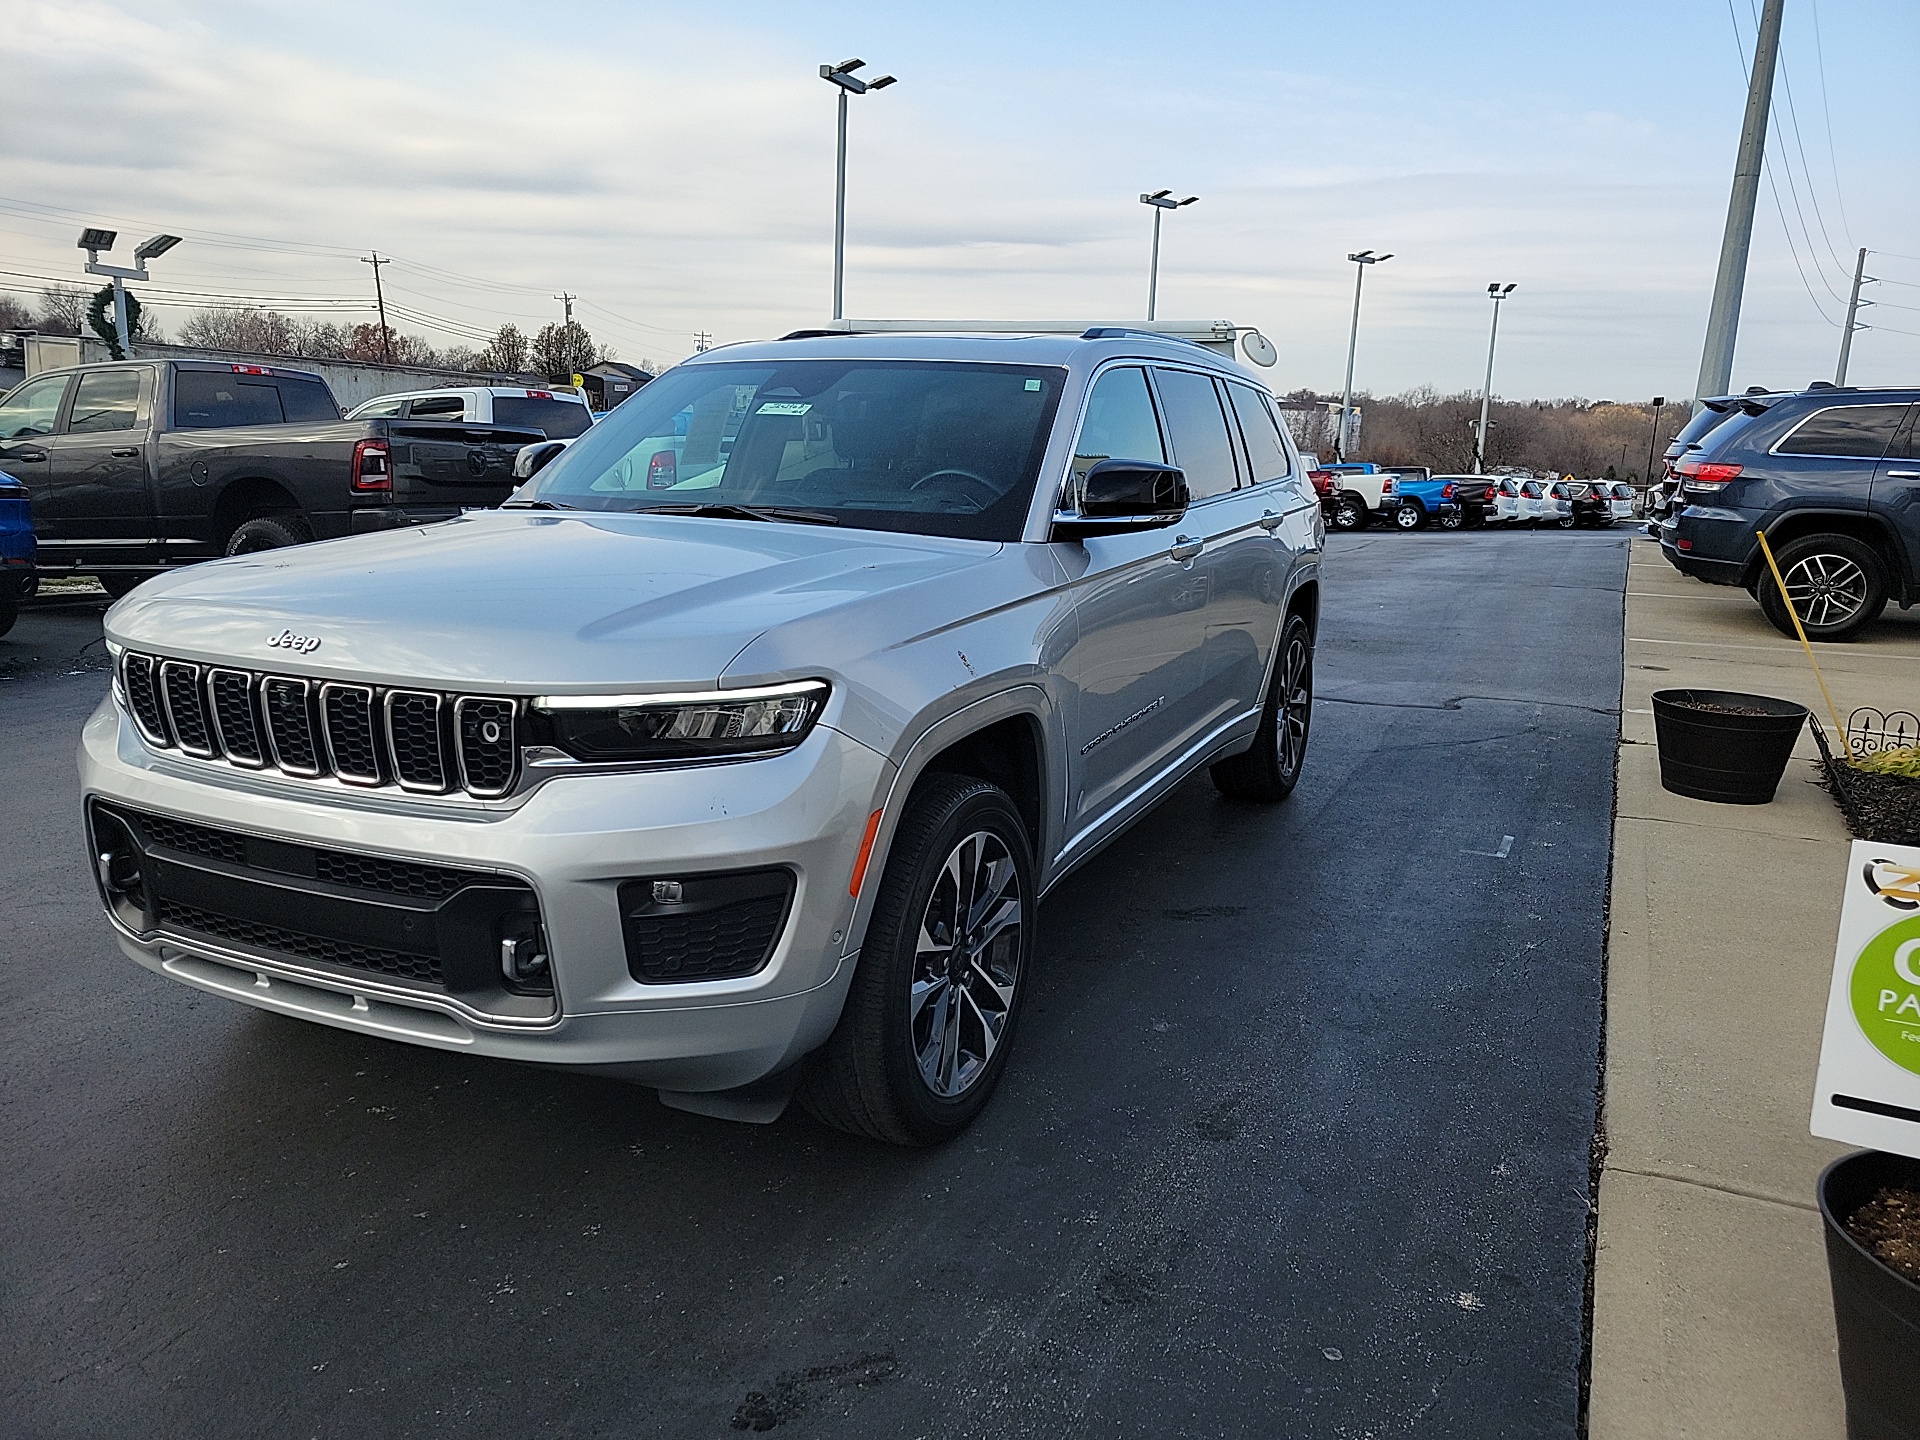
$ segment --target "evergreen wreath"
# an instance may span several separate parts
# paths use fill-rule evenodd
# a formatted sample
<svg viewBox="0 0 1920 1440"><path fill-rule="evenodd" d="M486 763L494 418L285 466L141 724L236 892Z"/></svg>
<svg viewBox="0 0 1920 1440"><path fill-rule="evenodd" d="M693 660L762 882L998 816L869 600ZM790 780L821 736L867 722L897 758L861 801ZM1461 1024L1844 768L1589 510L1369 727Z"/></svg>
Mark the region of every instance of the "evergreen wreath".
<svg viewBox="0 0 1920 1440"><path fill-rule="evenodd" d="M89 327L108 344L114 360L125 360L127 356L121 353L113 317L114 293L112 285L101 288L92 298L87 314ZM140 320L142 308L137 296L129 291L126 299L129 339L141 334Z"/></svg>

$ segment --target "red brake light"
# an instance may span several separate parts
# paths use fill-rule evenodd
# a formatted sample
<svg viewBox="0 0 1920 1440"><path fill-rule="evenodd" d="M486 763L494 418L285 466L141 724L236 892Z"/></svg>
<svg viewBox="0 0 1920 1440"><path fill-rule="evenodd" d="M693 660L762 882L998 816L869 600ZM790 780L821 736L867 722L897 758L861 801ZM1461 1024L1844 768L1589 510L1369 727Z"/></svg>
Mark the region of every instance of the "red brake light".
<svg viewBox="0 0 1920 1440"><path fill-rule="evenodd" d="M389 443L382 439L365 439L355 444L352 456L350 476L351 489L358 492L392 491Z"/></svg>
<svg viewBox="0 0 1920 1440"><path fill-rule="evenodd" d="M1455 498L1455 486L1453 482L1449 481L1443 485L1441 493L1441 499L1448 500Z"/></svg>
<svg viewBox="0 0 1920 1440"><path fill-rule="evenodd" d="M1736 478L1742 473L1742 467L1737 464L1706 462L1685 462L1676 468L1674 473L1686 479L1704 484L1720 485Z"/></svg>
<svg viewBox="0 0 1920 1440"><path fill-rule="evenodd" d="M553 398L551 392L540 390L533 390L529 389L525 393L526 398L548 400Z"/></svg>
<svg viewBox="0 0 1920 1440"><path fill-rule="evenodd" d="M1382 487L1382 494L1385 495L1395 493L1395 478L1390 476L1383 480Z"/></svg>
<svg viewBox="0 0 1920 1440"><path fill-rule="evenodd" d="M268 375L273 373L269 368L255 365L237 364L230 365L232 373L255 375Z"/></svg>
<svg viewBox="0 0 1920 1440"><path fill-rule="evenodd" d="M677 483L677 458L673 450L661 450L653 453L649 460L646 485L649 490L668 489Z"/></svg>

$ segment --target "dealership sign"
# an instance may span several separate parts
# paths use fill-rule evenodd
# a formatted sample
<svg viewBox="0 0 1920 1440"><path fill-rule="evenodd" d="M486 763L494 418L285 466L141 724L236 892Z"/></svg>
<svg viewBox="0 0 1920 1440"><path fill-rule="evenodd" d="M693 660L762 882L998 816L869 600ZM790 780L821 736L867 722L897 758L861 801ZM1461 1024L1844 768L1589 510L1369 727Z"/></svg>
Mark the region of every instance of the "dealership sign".
<svg viewBox="0 0 1920 1440"><path fill-rule="evenodd" d="M1811 1123L1815 1135L1920 1158L1920 848L1855 841L1852 846Z"/></svg>

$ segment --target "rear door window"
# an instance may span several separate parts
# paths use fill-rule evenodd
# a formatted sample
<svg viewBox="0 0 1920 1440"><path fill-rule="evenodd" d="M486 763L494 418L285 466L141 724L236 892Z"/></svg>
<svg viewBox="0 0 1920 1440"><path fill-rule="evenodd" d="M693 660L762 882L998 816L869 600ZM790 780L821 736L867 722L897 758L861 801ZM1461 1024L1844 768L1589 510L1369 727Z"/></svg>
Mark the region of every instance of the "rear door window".
<svg viewBox="0 0 1920 1440"><path fill-rule="evenodd" d="M408 412L409 418L443 421L463 421L466 417L466 400L459 396L430 396L412 400Z"/></svg>
<svg viewBox="0 0 1920 1440"><path fill-rule="evenodd" d="M84 433L128 430L135 427L142 372L132 369L85 372L79 377L67 425L67 433Z"/></svg>
<svg viewBox="0 0 1920 1440"><path fill-rule="evenodd" d="M548 439L570 439L586 433L592 423L591 415L586 405L550 398L495 395L493 403L493 424L543 430Z"/></svg>
<svg viewBox="0 0 1920 1440"><path fill-rule="evenodd" d="M1880 459L1886 452L1908 409L1905 404L1836 406L1819 411L1798 425L1774 449L1777 454Z"/></svg>
<svg viewBox="0 0 1920 1440"><path fill-rule="evenodd" d="M1238 483L1234 447L1212 378L1195 372L1157 368L1156 383L1165 406L1176 462L1184 473L1190 496L1196 501L1232 491Z"/></svg>
<svg viewBox="0 0 1920 1440"><path fill-rule="evenodd" d="M1240 424L1252 470L1251 481L1256 484L1284 478L1291 470L1290 461L1276 421L1263 396L1251 387L1235 382L1227 382L1226 389Z"/></svg>
<svg viewBox="0 0 1920 1440"><path fill-rule="evenodd" d="M217 372L181 370L175 374L174 425L176 429L217 428L283 423L286 417L281 404L280 391L271 378Z"/></svg>

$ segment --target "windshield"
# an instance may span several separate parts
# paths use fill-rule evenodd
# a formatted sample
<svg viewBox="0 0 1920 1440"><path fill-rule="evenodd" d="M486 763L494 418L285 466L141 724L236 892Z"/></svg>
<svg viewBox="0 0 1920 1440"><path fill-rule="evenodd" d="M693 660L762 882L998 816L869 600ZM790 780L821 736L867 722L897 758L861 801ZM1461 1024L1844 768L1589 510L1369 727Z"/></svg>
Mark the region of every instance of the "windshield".
<svg viewBox="0 0 1920 1440"><path fill-rule="evenodd" d="M999 541L1017 540L1022 531L1066 371L1052 367L922 361L797 360L783 363L691 363L669 372L624 403L542 471L534 488L514 500L593 510L682 512L706 506L738 519L795 518L884 530Z"/></svg>

